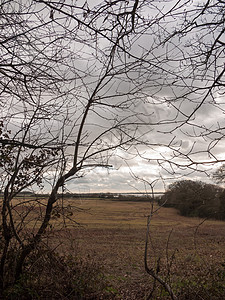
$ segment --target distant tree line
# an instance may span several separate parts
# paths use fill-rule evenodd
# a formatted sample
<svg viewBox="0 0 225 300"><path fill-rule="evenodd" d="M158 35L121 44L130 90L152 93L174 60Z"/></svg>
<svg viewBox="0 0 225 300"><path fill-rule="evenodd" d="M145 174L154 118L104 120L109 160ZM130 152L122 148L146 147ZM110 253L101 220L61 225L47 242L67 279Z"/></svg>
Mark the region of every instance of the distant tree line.
<svg viewBox="0 0 225 300"><path fill-rule="evenodd" d="M179 210L180 214L184 216L199 217L203 217L225 220L225 189L213 184L208 184L201 181L182 180L174 183L170 185L165 193L160 200L160 204L165 203L164 206L169 207L173 207Z"/></svg>
<svg viewBox="0 0 225 300"><path fill-rule="evenodd" d="M59 196L66 198L90 198L96 199L97 198L102 199L106 199L118 201L127 201L142 202L146 202L151 201L154 199L152 197L146 194L142 194L138 195L134 194L127 194L113 193L107 192L105 193L71 193L59 194Z"/></svg>

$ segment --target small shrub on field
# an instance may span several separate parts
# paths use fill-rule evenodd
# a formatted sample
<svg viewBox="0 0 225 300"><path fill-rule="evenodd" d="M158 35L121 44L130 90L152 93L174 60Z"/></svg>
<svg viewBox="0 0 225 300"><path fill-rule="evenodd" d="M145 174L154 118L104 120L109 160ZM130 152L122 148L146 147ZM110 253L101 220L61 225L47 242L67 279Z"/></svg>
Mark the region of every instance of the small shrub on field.
<svg viewBox="0 0 225 300"><path fill-rule="evenodd" d="M29 257L26 263L26 267L20 280L14 285L7 289L2 299L8 299L12 300L17 299L67 299L101 299L101 295L104 294L108 285L101 269L98 263L89 259L79 259L70 255L66 256L59 255L48 249L36 249L36 252ZM107 295L103 297L106 299Z"/></svg>

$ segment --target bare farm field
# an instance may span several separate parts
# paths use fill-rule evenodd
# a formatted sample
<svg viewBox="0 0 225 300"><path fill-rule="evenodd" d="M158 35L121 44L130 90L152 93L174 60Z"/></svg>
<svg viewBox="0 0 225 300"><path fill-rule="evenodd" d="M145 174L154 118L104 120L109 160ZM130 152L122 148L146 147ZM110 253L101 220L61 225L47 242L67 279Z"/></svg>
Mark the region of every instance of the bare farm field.
<svg viewBox="0 0 225 300"><path fill-rule="evenodd" d="M105 287L97 293L93 293L91 297L85 296L81 299L170 299L166 290L155 280L145 272L144 257L147 217L150 214L152 207L150 202L118 201L107 199L68 199L67 202L70 212L66 221L57 213L51 224L54 234L54 244L59 253L67 254L99 267L105 282ZM156 203L152 209L156 211L151 219L148 252L148 267L151 269L171 287L177 299L225 299L225 222L195 218L181 217L175 209L162 207L158 211ZM96 277L100 275L96 273Z"/></svg>

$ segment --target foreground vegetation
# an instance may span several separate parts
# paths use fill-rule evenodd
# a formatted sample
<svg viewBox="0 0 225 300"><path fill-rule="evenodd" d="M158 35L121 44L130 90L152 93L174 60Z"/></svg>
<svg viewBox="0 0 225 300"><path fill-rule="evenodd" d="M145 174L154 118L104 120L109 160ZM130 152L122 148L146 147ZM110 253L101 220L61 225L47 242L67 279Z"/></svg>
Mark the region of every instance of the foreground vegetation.
<svg viewBox="0 0 225 300"><path fill-rule="evenodd" d="M144 249L147 217L151 209L151 203L143 202L116 201L115 199L81 199L66 199L64 214L60 205L55 207L53 219L46 233L43 241L26 263L24 274L20 281L6 292L3 299L169 299L167 292L144 271ZM149 267L154 269L172 288L178 299L223 299L225 295L225 251L224 222L183 217L179 215L175 209L162 207L153 216L150 227L150 241L148 257ZM157 209L156 204L153 209Z"/></svg>

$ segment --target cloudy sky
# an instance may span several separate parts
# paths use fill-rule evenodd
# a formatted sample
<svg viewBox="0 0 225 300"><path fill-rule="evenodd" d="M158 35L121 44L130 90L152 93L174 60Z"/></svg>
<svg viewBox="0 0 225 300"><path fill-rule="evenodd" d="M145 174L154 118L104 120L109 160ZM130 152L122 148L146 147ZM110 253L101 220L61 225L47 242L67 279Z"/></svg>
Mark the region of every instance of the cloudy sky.
<svg viewBox="0 0 225 300"><path fill-rule="evenodd" d="M74 179L70 179L65 186L67 191L76 192L137 192L149 190L153 187L157 191L162 191L172 182L183 178L211 182L210 175L224 160L224 126L225 101L224 96L224 37L220 3L215 2L201 13L203 7L197 6L191 1L166 1L117 1L113 4L103 1L94 2L81 0L72 2L31 1L27 4L23 1L17 1L17 5L7 7L10 16L16 17L13 21L17 22L18 14L10 14L10 10L19 9L24 26L19 27L20 22L9 28L3 23L6 47L2 48L4 70L1 83L2 118L6 120L7 126L14 134L14 138L36 145L52 145L53 142L65 146L61 156L62 161L45 171L47 182L52 183L52 179L57 177L66 163L65 173L73 166L76 149L76 144L80 144L76 162L84 169ZM50 190L51 184L45 183L46 190ZM29 30L22 34L25 26L29 26ZM204 26L212 21L212 26ZM18 75L12 76L16 69ZM98 167L102 165L112 167ZM116 149L115 145L122 146Z"/></svg>
<svg viewBox="0 0 225 300"><path fill-rule="evenodd" d="M150 190L150 184L154 185L155 190L162 191L172 182L183 178L197 180L201 180L212 183L210 176L221 164L224 159L224 117L225 101L223 91L222 78L216 89L210 88L224 69L224 49L218 48L218 52L212 50L212 59L202 63L203 55L201 59L198 54L204 54L206 45L212 45L216 35L220 35L220 29L210 32L207 26L199 31L198 28L190 30L190 35L176 36L169 43L158 46L160 42L153 43L150 34L158 30L158 35L162 39L165 33L169 36L174 32L174 28L182 23L184 16L194 18L195 7L191 1L184 7L181 2L176 6L173 18L169 17L161 22L168 27L166 31L156 26L145 32L132 49L133 53L137 53L142 49L152 49L148 54L148 60L155 62L154 57L158 56L163 62L167 56L170 61L160 64L161 68L169 72L161 71L157 75L155 69L149 66L148 70L153 79L145 83L148 87L144 87L145 93L149 95L148 100L140 104L139 111L145 113L150 120L150 131L146 137L149 144L140 148L140 156L135 156L128 158L126 153L118 153L120 158L112 158L113 168L105 169L98 168L91 172L87 176L68 183L68 189L75 191L81 190L90 192L101 191L121 192ZM172 8L175 3L171 1L164 5L157 2L147 10L143 11L145 16L149 16L150 12L158 17ZM212 19L217 14L216 7L197 21L203 23ZM152 82L162 83L161 89L156 85L156 92L152 92L155 86ZM178 126L185 121L191 116L187 123ZM169 164L168 160L174 162L174 166ZM220 38L224 41L224 33ZM217 164L211 162L222 161ZM221 19L217 15L217 20ZM177 168L175 164L180 164ZM174 73L171 77L170 72Z"/></svg>

